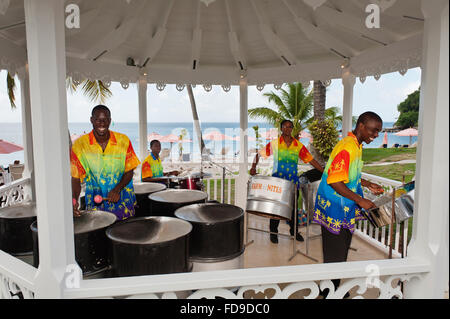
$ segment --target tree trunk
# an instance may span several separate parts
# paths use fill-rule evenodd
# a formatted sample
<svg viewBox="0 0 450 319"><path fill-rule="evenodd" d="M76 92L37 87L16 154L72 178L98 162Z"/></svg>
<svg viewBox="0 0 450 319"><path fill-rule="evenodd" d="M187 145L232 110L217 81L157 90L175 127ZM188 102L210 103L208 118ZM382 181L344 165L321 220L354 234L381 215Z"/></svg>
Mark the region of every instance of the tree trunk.
<svg viewBox="0 0 450 319"><path fill-rule="evenodd" d="M322 123L325 119L325 115L326 93L326 88L320 80L315 80L313 86L314 108L314 119ZM314 146L310 144L310 151L314 158L323 166L327 163L326 162L322 155L316 150Z"/></svg>
<svg viewBox="0 0 450 319"><path fill-rule="evenodd" d="M192 86L189 84L186 85L191 105L192 114L194 123L194 126L195 132L197 136L200 149L200 154L203 154L203 149L204 151L205 146L204 142L202 138L202 134L199 121L195 100L193 93Z"/></svg>
<svg viewBox="0 0 450 319"><path fill-rule="evenodd" d="M314 119L319 121L320 122L324 121L325 119L325 115L326 93L326 87L321 83L323 82L316 80L318 81L314 81L314 86L313 90L314 98Z"/></svg>

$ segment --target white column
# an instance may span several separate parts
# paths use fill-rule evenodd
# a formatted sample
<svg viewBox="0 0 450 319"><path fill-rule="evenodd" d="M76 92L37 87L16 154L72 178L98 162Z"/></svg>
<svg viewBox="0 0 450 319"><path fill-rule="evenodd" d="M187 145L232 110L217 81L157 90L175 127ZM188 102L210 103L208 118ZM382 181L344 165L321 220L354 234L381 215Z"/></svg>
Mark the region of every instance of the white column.
<svg viewBox="0 0 450 319"><path fill-rule="evenodd" d="M449 189L448 182L449 160L449 126L448 122L449 114L449 95L448 91L449 81L449 11L449 0L422 1L422 9L425 19L423 41L421 90L420 97L418 150L416 157L416 182L413 233L411 242L408 248L408 258L423 259L431 264L431 271L420 280L413 280L405 285L405 297L410 298L443 298L449 279L449 248L448 244L449 232Z"/></svg>
<svg viewBox="0 0 450 319"><path fill-rule="evenodd" d="M344 89L343 100L343 105L342 136L344 137L348 135L346 134L352 130L352 124L353 102L353 90L355 83L355 76L351 72L350 68L344 68L342 74L342 81Z"/></svg>
<svg viewBox="0 0 450 319"><path fill-rule="evenodd" d="M39 258L40 262L35 281L35 298L60 298L64 296L64 281L67 265L75 263L74 252L74 240L71 198L69 151L66 93L65 31L64 18L64 2L59 0L24 0L27 48L29 67L33 139L34 161L36 184L36 199L39 243Z"/></svg>
<svg viewBox="0 0 450 319"><path fill-rule="evenodd" d="M239 82L240 92L240 140L239 163L239 175L236 181L236 201L235 205L240 207L245 210L246 204L247 187L248 175L248 136L247 132L248 128L248 85L246 75L242 74Z"/></svg>
<svg viewBox="0 0 450 319"><path fill-rule="evenodd" d="M31 187L28 194L30 200L35 200L34 196L35 192L35 181L34 170L33 149L32 130L31 107L30 96L29 75L28 64L21 68L18 72L20 83L21 90L22 124L23 141L24 151L24 164L25 168L23 174L23 178L31 178Z"/></svg>
<svg viewBox="0 0 450 319"><path fill-rule="evenodd" d="M141 75L139 79L137 84L138 92L139 114L139 154L141 162L146 158L148 150L147 131L147 75Z"/></svg>

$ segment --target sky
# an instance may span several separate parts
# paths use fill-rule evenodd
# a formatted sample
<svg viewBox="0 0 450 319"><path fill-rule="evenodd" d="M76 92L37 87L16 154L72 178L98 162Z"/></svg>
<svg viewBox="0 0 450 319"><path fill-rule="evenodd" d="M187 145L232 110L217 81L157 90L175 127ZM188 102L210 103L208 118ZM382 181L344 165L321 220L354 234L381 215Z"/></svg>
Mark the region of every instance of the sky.
<svg viewBox="0 0 450 319"><path fill-rule="evenodd" d="M403 76L397 72L382 75L378 81L368 76L363 84L357 77L354 89L353 110L353 115L356 116L368 110L378 113L385 122L395 122L399 114L397 107L407 96L419 88L421 75L420 68L411 69ZM190 103L186 88L180 92L176 90L175 85L167 85L163 91L157 90L155 84L149 84L147 91L148 115L148 122L190 122L192 118ZM220 86L214 86L210 92L206 92L202 86L197 85L193 90L196 102L200 122L239 122L239 86L233 86L229 92L224 92ZM123 89L119 83L112 83L110 89L114 95L105 103L111 110L113 122L138 122L138 97L136 84L131 84L127 89ZM6 76L6 71L0 71L0 123L9 122L21 123L20 83L16 76L16 82L18 86L16 90L17 108L11 109L7 93ZM91 101L80 92L73 93L67 92L68 122L89 122L91 108L97 104ZM255 86L249 86L248 99L248 108L265 106L274 108L262 94L268 92L279 92L271 85L266 85L262 91L258 91ZM336 79L327 87L326 108L336 106L342 109L343 93L343 87L341 79ZM259 120L249 119L249 121L256 122Z"/></svg>

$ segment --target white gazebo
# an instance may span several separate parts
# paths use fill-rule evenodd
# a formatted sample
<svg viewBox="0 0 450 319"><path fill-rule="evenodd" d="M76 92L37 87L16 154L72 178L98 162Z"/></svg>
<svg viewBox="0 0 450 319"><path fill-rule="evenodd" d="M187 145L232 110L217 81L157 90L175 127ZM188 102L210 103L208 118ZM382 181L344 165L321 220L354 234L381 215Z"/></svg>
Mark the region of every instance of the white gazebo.
<svg viewBox="0 0 450 319"><path fill-rule="evenodd" d="M322 289L331 287L331 278L349 279L346 284L366 288L377 278L381 299L397 295L408 298L442 298L448 285L448 254L449 214L447 173L449 169L448 26L449 0L129 0L0 0L0 68L18 75L21 84L26 170L22 179L0 189L0 197L6 198L5 206L21 200L36 200L39 229L40 268L35 268L0 250L0 298L19 293L28 298L82 298L132 295L173 297L176 291L196 290L191 298L210 297L241 298L246 289L275 289L276 297L285 298L297 290L310 289L312 298ZM245 207L248 164L247 156L248 86L274 85L276 89L286 82L308 82L319 79L326 85L332 79L343 78L343 135L351 129L354 83L372 75L377 79L385 73L396 72L403 74L413 67L421 67L422 72L413 237L408 247L408 257L399 259L278 267L132 277L82 280L74 255L66 92L66 75L76 81L101 79L107 86L113 81L120 82L125 90L130 83L137 83L139 99L139 153L144 156L147 150L147 84L154 84L161 90L167 84L175 84L182 91L186 84L201 85L208 91L212 85L221 85L226 92L232 84L240 87L240 173L236 183L236 204ZM396 279L405 282L403 293L390 284ZM343 298L348 286L328 295L334 298ZM237 293L223 287L241 287ZM282 291L277 283L290 283ZM18 191L22 196L11 196Z"/></svg>

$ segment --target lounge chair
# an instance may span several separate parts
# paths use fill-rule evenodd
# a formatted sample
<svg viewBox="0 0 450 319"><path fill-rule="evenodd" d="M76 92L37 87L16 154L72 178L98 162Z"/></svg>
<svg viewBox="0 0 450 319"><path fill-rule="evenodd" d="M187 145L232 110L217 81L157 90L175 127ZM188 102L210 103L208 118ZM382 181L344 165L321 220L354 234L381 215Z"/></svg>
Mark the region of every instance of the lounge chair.
<svg viewBox="0 0 450 319"><path fill-rule="evenodd" d="M22 178L24 169L24 164L11 164L9 165L9 169L11 176L12 181Z"/></svg>

